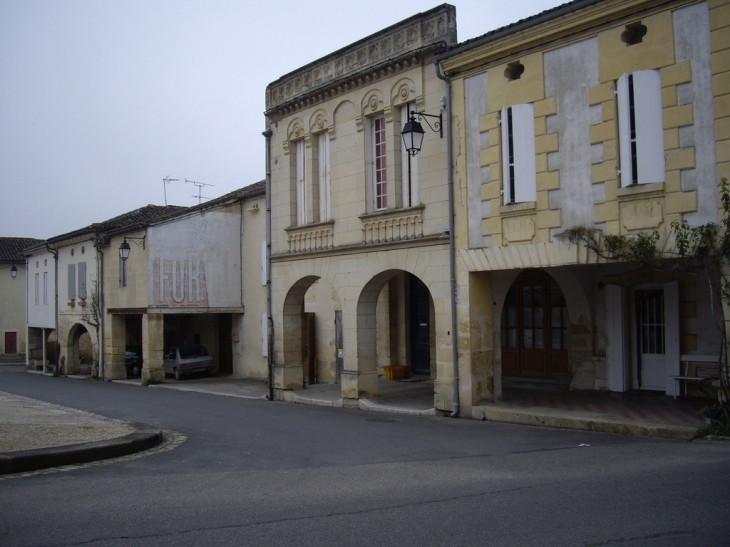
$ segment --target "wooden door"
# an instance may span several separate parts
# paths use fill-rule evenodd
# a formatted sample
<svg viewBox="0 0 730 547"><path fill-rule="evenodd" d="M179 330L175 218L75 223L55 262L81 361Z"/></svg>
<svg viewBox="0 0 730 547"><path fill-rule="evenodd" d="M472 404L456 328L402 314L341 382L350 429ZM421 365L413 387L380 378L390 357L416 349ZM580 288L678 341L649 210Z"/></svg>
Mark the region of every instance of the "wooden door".
<svg viewBox="0 0 730 547"><path fill-rule="evenodd" d="M316 357L315 334L315 313L308 312L304 314L303 328L304 326L303 339L303 352L304 374L304 386L317 383L316 374Z"/></svg>
<svg viewBox="0 0 730 547"><path fill-rule="evenodd" d="M560 287L544 271L529 271L520 275L508 292L502 312L501 327L502 375L542 378L569 378L569 367L567 349L567 307Z"/></svg>
<svg viewBox="0 0 730 547"><path fill-rule="evenodd" d="M430 317L429 294L428 288L417 278L411 275L409 284L410 288L410 331L411 353L411 369L414 374L430 376Z"/></svg>
<svg viewBox="0 0 730 547"><path fill-rule="evenodd" d="M17 332L5 332L5 354L12 354L17 353Z"/></svg>

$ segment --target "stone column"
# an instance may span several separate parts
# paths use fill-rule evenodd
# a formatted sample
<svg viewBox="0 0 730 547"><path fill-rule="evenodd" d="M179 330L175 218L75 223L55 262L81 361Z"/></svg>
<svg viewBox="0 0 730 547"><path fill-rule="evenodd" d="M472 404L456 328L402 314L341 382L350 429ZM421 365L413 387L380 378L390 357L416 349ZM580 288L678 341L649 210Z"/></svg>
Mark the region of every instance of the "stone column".
<svg viewBox="0 0 730 547"><path fill-rule="evenodd" d="M111 380L126 379L127 376L125 364L126 342L126 319L124 315L110 315L105 325L104 354L104 379Z"/></svg>
<svg viewBox="0 0 730 547"><path fill-rule="evenodd" d="M143 353L142 386L164 383L165 379L165 375L163 367L164 351L164 314L142 314L142 321Z"/></svg>

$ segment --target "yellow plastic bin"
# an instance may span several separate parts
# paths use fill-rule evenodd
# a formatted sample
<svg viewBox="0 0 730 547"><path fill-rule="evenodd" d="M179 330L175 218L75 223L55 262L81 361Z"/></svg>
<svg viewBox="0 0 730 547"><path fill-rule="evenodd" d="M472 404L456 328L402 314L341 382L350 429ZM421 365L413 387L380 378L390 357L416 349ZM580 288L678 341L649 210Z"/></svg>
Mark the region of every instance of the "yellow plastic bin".
<svg viewBox="0 0 730 547"><path fill-rule="evenodd" d="M406 378L406 366L402 365L391 365L383 367L384 375L385 380L400 380Z"/></svg>

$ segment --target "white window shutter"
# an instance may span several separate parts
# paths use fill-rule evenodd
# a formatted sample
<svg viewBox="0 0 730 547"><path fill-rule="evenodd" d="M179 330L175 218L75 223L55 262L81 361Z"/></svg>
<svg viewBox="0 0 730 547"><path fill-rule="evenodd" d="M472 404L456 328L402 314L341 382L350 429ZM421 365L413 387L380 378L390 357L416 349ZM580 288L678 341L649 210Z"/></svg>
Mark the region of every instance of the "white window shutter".
<svg viewBox="0 0 730 547"><path fill-rule="evenodd" d="M502 177L503 199L503 204L508 204L512 202L512 198L510 188L509 141L509 124L508 113L509 107L503 107L501 114L501 134L502 156Z"/></svg>
<svg viewBox="0 0 730 547"><path fill-rule="evenodd" d="M302 140L296 142L296 177L297 225L303 225L307 223L306 216L306 180L305 157L305 150L304 141Z"/></svg>
<svg viewBox="0 0 730 547"><path fill-rule="evenodd" d="M628 373L628 365L629 359L627 329L628 320L627 301L627 288L617 285L607 284L605 288L606 304L606 358L608 389L615 392L625 392L629 390Z"/></svg>
<svg viewBox="0 0 730 547"><path fill-rule="evenodd" d="M534 120L534 104L520 104L512 106L512 119L513 129L515 172L515 202L521 203L536 201L536 172L535 149Z"/></svg>
<svg viewBox="0 0 730 547"><path fill-rule="evenodd" d="M620 171L621 187L626 187L631 185L633 180L632 171L631 144L630 119L629 84L629 74L624 74L617 80L618 118Z"/></svg>
<svg viewBox="0 0 730 547"><path fill-rule="evenodd" d="M637 179L640 184L665 182L665 168L661 87L659 71L655 70L634 72L633 77L638 167Z"/></svg>
<svg viewBox="0 0 730 547"><path fill-rule="evenodd" d="M320 221L326 221L331 219L331 207L330 203L331 187L331 180L330 169L331 167L329 133L325 132L318 135L318 157L320 189Z"/></svg>

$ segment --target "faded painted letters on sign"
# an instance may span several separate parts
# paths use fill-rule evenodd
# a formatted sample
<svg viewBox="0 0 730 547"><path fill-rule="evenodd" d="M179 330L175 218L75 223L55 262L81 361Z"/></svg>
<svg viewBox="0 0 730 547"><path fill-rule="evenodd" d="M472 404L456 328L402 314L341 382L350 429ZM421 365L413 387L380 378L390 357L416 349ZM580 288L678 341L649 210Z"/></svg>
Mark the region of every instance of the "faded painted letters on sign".
<svg viewBox="0 0 730 547"><path fill-rule="evenodd" d="M207 286L205 274L205 263L198 256L194 255L185 260L157 258L153 262L153 302L158 305L163 304L170 305L197 306L208 307L208 301Z"/></svg>

